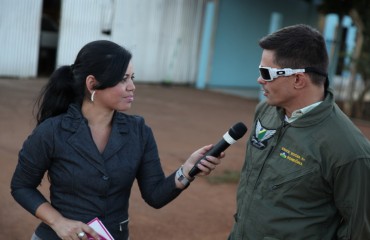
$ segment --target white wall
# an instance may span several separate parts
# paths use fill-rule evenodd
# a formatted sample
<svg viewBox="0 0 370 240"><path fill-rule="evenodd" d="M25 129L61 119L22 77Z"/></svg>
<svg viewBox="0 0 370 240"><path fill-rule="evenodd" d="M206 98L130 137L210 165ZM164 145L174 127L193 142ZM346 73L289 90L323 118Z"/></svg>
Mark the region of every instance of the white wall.
<svg viewBox="0 0 370 240"><path fill-rule="evenodd" d="M198 45L202 20L202 12L204 0L81 0L77 1L71 0L62 0L61 21L57 62L57 66L73 63L78 51L83 45L92 40L105 39L111 40L125 47L133 53L133 62L137 81L152 82L160 82L165 81L177 83L187 83L195 80L198 55ZM111 27L112 31L110 36L102 34L102 30Z"/></svg>
<svg viewBox="0 0 370 240"><path fill-rule="evenodd" d="M60 22L59 39L56 64L58 68L60 65L69 65L73 63L79 50L87 43L94 40L103 39L110 40L110 36L104 35L102 32L102 24L105 11L107 4L109 5L110 1L108 0L62 0L61 5L61 13Z"/></svg>
<svg viewBox="0 0 370 240"><path fill-rule="evenodd" d="M37 74L39 46L41 23L42 0L34 0L30 1L18 0L0 0L0 51L1 55L0 60L0 76L21 77L35 77Z"/></svg>
<svg viewBox="0 0 370 240"><path fill-rule="evenodd" d="M163 81L179 83L193 82L195 80L198 57L198 47L200 39L200 31L202 19L204 0L139 0L135 1L129 0L122 1L117 1L116 14L114 23L113 40L121 43L133 52L133 61L137 78L146 81L152 82Z"/></svg>

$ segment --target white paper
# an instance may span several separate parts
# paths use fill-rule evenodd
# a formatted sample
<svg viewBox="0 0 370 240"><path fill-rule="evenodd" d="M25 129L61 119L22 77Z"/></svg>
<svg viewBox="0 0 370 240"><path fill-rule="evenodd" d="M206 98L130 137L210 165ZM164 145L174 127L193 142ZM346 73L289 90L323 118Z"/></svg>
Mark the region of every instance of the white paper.
<svg viewBox="0 0 370 240"><path fill-rule="evenodd" d="M101 240L114 240L114 239L104 225L100 220L99 218L95 218L89 222L88 225L96 231L99 235ZM88 239L90 240L94 240L93 239L92 237L88 235Z"/></svg>

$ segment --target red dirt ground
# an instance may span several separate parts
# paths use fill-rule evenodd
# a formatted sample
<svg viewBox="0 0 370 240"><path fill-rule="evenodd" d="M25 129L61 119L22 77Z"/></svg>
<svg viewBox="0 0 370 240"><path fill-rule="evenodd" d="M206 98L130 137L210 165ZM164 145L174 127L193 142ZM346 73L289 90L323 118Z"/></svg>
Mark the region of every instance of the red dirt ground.
<svg viewBox="0 0 370 240"><path fill-rule="evenodd" d="M175 171L193 151L204 145L217 142L227 130L237 122L241 121L250 127L256 102L248 99L215 92L197 90L192 88L180 86L169 86L137 84L135 103L129 113L144 116L148 125L152 127L156 138L164 170L167 175ZM208 176L196 179L177 199L161 209L157 210L150 207L141 199L137 186L133 188L130 203L130 230L131 240L170 240L174 239L191 240L222 240L226 239L233 223L233 216L235 209L236 183L210 184L207 180ZM1 200L0 209L0 231L1 239L22 240L29 240L39 220L27 212L14 201L10 194L10 179L16 165L18 152L25 138L29 135L35 124L32 112L33 104L41 86L45 83L45 79L0 79L0 185ZM225 170L239 171L243 163L246 140L249 132L245 136L226 151L226 157L218 168L213 172L212 176L222 175ZM356 125L370 138L370 122L356 121ZM42 191L47 193L48 183L44 181Z"/></svg>

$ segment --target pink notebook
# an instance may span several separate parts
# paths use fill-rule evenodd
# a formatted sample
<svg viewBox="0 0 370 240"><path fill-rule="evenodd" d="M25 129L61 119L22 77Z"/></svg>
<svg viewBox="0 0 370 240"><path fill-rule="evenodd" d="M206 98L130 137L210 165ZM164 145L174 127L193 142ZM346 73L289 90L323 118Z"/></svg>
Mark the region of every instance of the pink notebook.
<svg viewBox="0 0 370 240"><path fill-rule="evenodd" d="M95 218L89 222L88 225L96 231L99 235L101 240L114 240L114 239L104 225L100 220L99 218ZM93 238L89 235L87 235L89 240L93 240Z"/></svg>

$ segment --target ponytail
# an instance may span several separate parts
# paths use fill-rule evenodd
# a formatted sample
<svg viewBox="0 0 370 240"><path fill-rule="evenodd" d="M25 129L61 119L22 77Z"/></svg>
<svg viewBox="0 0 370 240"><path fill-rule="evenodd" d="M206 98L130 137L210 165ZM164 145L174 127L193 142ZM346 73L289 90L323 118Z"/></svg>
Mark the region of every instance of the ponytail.
<svg viewBox="0 0 370 240"><path fill-rule="evenodd" d="M128 50L113 42L105 40L98 40L86 44L79 52L74 63L70 66L63 66L54 71L47 84L43 89L36 103L38 110L36 117L38 125L49 117L57 116L67 111L69 104L74 103L81 106L86 94L86 77L92 74L98 82L94 89L102 90L113 86L122 81L132 56Z"/></svg>
<svg viewBox="0 0 370 240"><path fill-rule="evenodd" d="M73 102L75 98L74 94L73 83L73 76L72 67L68 66L62 66L54 71L49 80L42 90L36 102L38 109L37 116L36 114L37 125L44 121L46 119L58 115L67 111L69 104Z"/></svg>

